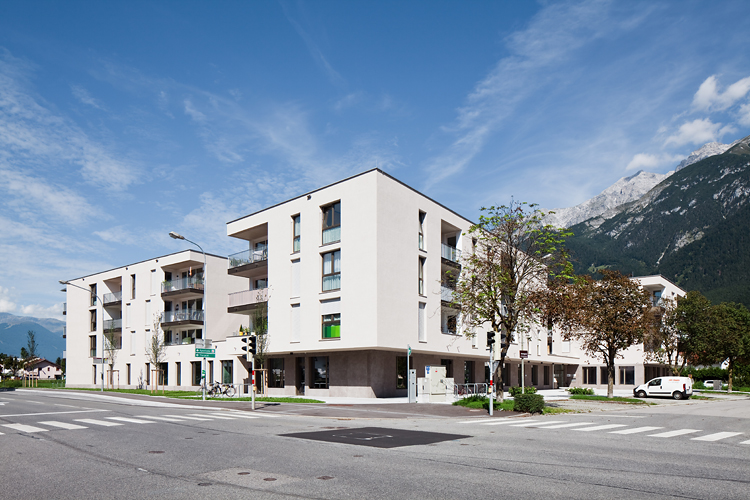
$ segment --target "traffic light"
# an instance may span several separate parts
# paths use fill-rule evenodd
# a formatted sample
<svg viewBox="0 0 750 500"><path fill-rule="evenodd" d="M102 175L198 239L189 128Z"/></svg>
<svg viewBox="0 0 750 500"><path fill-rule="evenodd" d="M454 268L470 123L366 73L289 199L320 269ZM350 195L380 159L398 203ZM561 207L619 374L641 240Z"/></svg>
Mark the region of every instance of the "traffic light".
<svg viewBox="0 0 750 500"><path fill-rule="evenodd" d="M254 356L255 356L257 349L256 345L256 341L257 337L254 335L250 337L249 344L249 352Z"/></svg>
<svg viewBox="0 0 750 500"><path fill-rule="evenodd" d="M492 348L492 347L495 342L495 335L496 335L494 331L489 331L491 332L487 332L487 346L488 348Z"/></svg>
<svg viewBox="0 0 750 500"><path fill-rule="evenodd" d="M244 345L242 346L242 350L246 352L246 358L249 359L256 354L256 336L250 336L248 335L240 338Z"/></svg>

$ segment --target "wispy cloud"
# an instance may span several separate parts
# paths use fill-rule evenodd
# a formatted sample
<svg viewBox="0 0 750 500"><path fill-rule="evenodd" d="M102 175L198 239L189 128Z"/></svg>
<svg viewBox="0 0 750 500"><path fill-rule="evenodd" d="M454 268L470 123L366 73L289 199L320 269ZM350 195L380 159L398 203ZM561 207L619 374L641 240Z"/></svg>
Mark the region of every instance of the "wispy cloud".
<svg viewBox="0 0 750 500"><path fill-rule="evenodd" d="M183 102L184 106L184 110L185 114L192 118L194 120L200 122L205 120L206 116L195 108L192 103L191 99L185 99Z"/></svg>
<svg viewBox="0 0 750 500"><path fill-rule="evenodd" d="M635 155L626 167L626 170L645 169L652 169L677 162L683 159L683 155L657 154L652 154L640 153Z"/></svg>
<svg viewBox="0 0 750 500"><path fill-rule="evenodd" d="M695 110L708 112L713 111L722 111L727 109L746 96L750 90L750 77L743 78L732 84L723 92L719 91L719 86L717 77L713 74L703 82L696 93L694 97L692 105Z"/></svg>
<svg viewBox="0 0 750 500"><path fill-rule="evenodd" d="M93 97L86 89L80 86L72 85L71 87L71 91L74 97L82 103L97 109L104 111L106 110L105 106L98 100Z"/></svg>
<svg viewBox="0 0 750 500"><path fill-rule="evenodd" d="M732 126L728 125L723 127L721 123L713 123L710 118L703 118L684 123L679 128L677 132L667 138L665 142L665 146L673 145L678 146L689 144L698 145L702 145L708 142L718 141L724 134L729 133L735 130Z"/></svg>

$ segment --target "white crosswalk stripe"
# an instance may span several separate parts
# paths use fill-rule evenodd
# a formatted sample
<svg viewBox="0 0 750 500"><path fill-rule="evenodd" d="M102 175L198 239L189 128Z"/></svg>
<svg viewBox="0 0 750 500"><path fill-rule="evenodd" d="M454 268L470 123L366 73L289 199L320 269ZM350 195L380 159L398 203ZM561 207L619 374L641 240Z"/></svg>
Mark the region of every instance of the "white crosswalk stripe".
<svg viewBox="0 0 750 500"><path fill-rule="evenodd" d="M744 441L738 444L749 445L750 445L750 440L746 440L748 441Z"/></svg>
<svg viewBox="0 0 750 500"><path fill-rule="evenodd" d="M254 419L259 417L257 416L269 416L267 415L256 414L252 415L242 414L236 412L228 413L228 415L232 417L237 417L249 419ZM227 415L227 413L213 413L213 415ZM275 415L272 417L276 417Z"/></svg>
<svg viewBox="0 0 750 500"><path fill-rule="evenodd" d="M107 427L124 425L123 424L114 422L92 419L75 419L75 421L89 424Z"/></svg>
<svg viewBox="0 0 750 500"><path fill-rule="evenodd" d="M707 441L716 441L730 437L743 434L739 432L719 432L717 433L711 434L704 436L693 438L690 440Z"/></svg>
<svg viewBox="0 0 750 500"><path fill-rule="evenodd" d="M214 419L227 420L235 420L234 418L226 416L213 414L191 414L189 415L200 417L206 417Z"/></svg>
<svg viewBox="0 0 750 500"><path fill-rule="evenodd" d="M110 420L121 421L123 422L139 424L146 424L155 423L150 421L132 418L122 417L104 417Z"/></svg>
<svg viewBox="0 0 750 500"><path fill-rule="evenodd" d="M608 424L606 425L600 425L592 427L582 428L570 429L576 431L588 432L595 431L611 429L627 426L624 424Z"/></svg>
<svg viewBox="0 0 750 500"><path fill-rule="evenodd" d="M135 416L138 418L150 419L154 420L170 422L185 422L186 420L187 419L179 418L174 416L170 417L154 416L144 415Z"/></svg>
<svg viewBox="0 0 750 500"><path fill-rule="evenodd" d="M494 425L498 425L511 424L519 422L519 420L515 418L510 418L506 420L493 421L480 424L483 425L488 425L486 426Z"/></svg>
<svg viewBox="0 0 750 500"><path fill-rule="evenodd" d="M46 432L49 430L41 428L23 424L3 424L4 427L10 428L18 431L30 433L37 432Z"/></svg>
<svg viewBox="0 0 750 500"><path fill-rule="evenodd" d="M477 419L462 421L458 422L458 424L475 424L479 423L479 424L483 423L487 423L486 420L488 419L484 418L475 418Z"/></svg>
<svg viewBox="0 0 750 500"><path fill-rule="evenodd" d="M663 427L647 426L639 427L627 429L616 431L612 431L609 433L617 434L621 434L626 435L639 433L652 431L664 428Z"/></svg>
<svg viewBox="0 0 750 500"><path fill-rule="evenodd" d="M687 434L698 432L701 430L689 429L680 429L678 430L669 431L657 434L649 435L649 437L669 438Z"/></svg>
<svg viewBox="0 0 750 500"><path fill-rule="evenodd" d="M511 425L511 427L519 427L540 426L545 426L549 424L554 424L562 422L563 421L551 421L545 422L533 421L529 421L524 423Z"/></svg>
<svg viewBox="0 0 750 500"><path fill-rule="evenodd" d="M540 427L543 429L555 429L568 428L594 424L594 422L578 422L574 423L569 423Z"/></svg>
<svg viewBox="0 0 750 500"><path fill-rule="evenodd" d="M178 418L196 421L209 421L213 419L211 418L203 418L191 416L181 415L165 415L168 417Z"/></svg>
<svg viewBox="0 0 750 500"><path fill-rule="evenodd" d="M44 421L38 423L41 424L64 429L71 430L86 429L87 427L74 424L65 422L53 421Z"/></svg>

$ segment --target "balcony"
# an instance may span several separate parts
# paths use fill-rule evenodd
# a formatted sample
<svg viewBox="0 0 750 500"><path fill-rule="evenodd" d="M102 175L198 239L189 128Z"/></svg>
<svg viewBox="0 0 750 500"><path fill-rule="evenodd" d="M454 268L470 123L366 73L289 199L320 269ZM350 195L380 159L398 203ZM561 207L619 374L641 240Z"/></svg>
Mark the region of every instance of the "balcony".
<svg viewBox="0 0 750 500"><path fill-rule="evenodd" d="M62 314L65 315L66 315L67 311L67 303L63 303L63 309Z"/></svg>
<svg viewBox="0 0 750 500"><path fill-rule="evenodd" d="M187 295L202 296L204 292L204 277L194 276L192 277L178 278L162 282L161 289L161 293L162 297L170 297L180 295Z"/></svg>
<svg viewBox="0 0 750 500"><path fill-rule="evenodd" d="M66 333L67 327L65 326L63 326L63 331L62 338L66 338Z"/></svg>
<svg viewBox="0 0 750 500"><path fill-rule="evenodd" d="M261 250L247 250L233 254L228 257L228 274L246 277L252 277L256 275L260 275L267 272L268 249L266 248Z"/></svg>
<svg viewBox="0 0 750 500"><path fill-rule="evenodd" d="M440 294L443 305L450 305L454 303L455 299L455 290L449 286L445 284L441 283Z"/></svg>
<svg viewBox="0 0 750 500"><path fill-rule="evenodd" d="M459 265L460 251L456 248L443 243L441 246L441 257L443 261L452 265Z"/></svg>
<svg viewBox="0 0 750 500"><path fill-rule="evenodd" d="M121 304L122 300L122 292L121 291L117 292L111 293L106 294L102 297L103 305L106 306L110 305Z"/></svg>
<svg viewBox="0 0 750 500"><path fill-rule="evenodd" d="M268 291L267 287L262 289L250 290L245 290L238 292L232 293L228 295L228 313L249 313L268 302Z"/></svg>
<svg viewBox="0 0 750 500"><path fill-rule="evenodd" d="M122 319L106 319L104 322L104 331L107 332L109 331L120 332L122 331Z"/></svg>
<svg viewBox="0 0 750 500"><path fill-rule="evenodd" d="M163 327L168 327L184 325L202 325L204 320L204 312L201 310L185 310L183 311L166 311L161 314L160 322Z"/></svg>

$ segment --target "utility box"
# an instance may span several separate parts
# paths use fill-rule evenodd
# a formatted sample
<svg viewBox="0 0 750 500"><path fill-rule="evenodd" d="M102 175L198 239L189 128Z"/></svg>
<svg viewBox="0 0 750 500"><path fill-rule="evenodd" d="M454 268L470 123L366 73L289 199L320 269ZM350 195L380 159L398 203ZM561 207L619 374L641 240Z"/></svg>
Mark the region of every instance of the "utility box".
<svg viewBox="0 0 750 500"><path fill-rule="evenodd" d="M425 366L425 377L418 379L418 385L419 391L417 399L418 403L439 402L444 402L448 400L446 396L450 385L451 396L453 392L453 379L446 378L446 367L441 365Z"/></svg>
<svg viewBox="0 0 750 500"><path fill-rule="evenodd" d="M408 403L413 403L417 401L417 384L416 369L410 369L408 375L407 391L408 399Z"/></svg>

